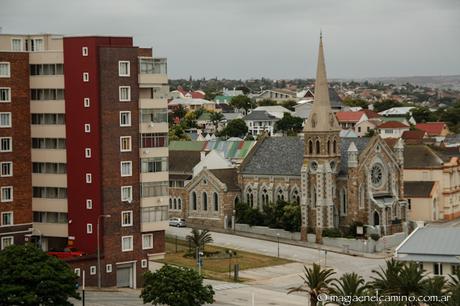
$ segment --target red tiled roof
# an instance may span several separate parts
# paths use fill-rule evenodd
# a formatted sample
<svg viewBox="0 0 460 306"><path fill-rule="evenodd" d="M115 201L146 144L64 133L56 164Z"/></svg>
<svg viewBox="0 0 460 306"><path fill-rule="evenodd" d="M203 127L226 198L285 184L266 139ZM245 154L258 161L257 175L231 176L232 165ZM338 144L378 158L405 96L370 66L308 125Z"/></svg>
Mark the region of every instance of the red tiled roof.
<svg viewBox="0 0 460 306"><path fill-rule="evenodd" d="M385 138L383 139L391 149L392 148L393 148L397 142L399 140L396 138Z"/></svg>
<svg viewBox="0 0 460 306"><path fill-rule="evenodd" d="M408 131L404 131L402 135L402 138L406 140L409 139L421 139L425 137L426 132L421 130L412 130Z"/></svg>
<svg viewBox="0 0 460 306"><path fill-rule="evenodd" d="M369 119L375 118L379 118L380 116L379 114L371 110L367 109L363 109L362 112L364 112L368 118Z"/></svg>
<svg viewBox="0 0 460 306"><path fill-rule="evenodd" d="M408 128L410 127L400 122L396 121L388 121L378 126L379 129L384 128Z"/></svg>
<svg viewBox="0 0 460 306"><path fill-rule="evenodd" d="M336 117L339 122L358 122L364 114L364 112L360 111L356 111L358 112L338 112L336 113Z"/></svg>
<svg viewBox="0 0 460 306"><path fill-rule="evenodd" d="M205 98L205 94L202 93L197 91L192 91L194 92L190 92L190 93L192 97L192 98L197 99L203 99Z"/></svg>
<svg viewBox="0 0 460 306"><path fill-rule="evenodd" d="M430 135L441 135L442 131L446 124L443 122L430 122L426 123L420 123L416 124L416 128L424 131Z"/></svg>

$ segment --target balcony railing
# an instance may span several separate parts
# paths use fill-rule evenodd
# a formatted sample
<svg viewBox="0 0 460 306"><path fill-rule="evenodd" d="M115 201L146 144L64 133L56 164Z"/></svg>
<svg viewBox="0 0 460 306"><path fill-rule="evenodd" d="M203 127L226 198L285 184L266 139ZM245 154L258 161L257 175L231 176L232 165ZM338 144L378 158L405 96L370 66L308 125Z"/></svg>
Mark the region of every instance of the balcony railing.
<svg viewBox="0 0 460 306"><path fill-rule="evenodd" d="M139 73L142 74L167 74L167 59L165 58L140 58L139 63Z"/></svg>

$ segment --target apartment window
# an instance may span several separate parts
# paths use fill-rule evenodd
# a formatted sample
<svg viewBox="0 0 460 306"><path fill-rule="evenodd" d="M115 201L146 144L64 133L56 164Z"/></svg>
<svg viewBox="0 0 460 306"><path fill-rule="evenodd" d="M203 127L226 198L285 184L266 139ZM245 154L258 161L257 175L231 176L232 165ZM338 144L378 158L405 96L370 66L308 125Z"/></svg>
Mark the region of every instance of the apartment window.
<svg viewBox="0 0 460 306"><path fill-rule="evenodd" d="M1 198L1 202L9 202L13 201L13 187L11 186L4 186L6 187L1 187L0 190Z"/></svg>
<svg viewBox="0 0 460 306"><path fill-rule="evenodd" d="M129 111L121 111L120 114L120 126L123 127L127 127L131 126L131 112Z"/></svg>
<svg viewBox="0 0 460 306"><path fill-rule="evenodd" d="M141 262L141 268L147 268L148 266L148 261L146 259L142 259Z"/></svg>
<svg viewBox="0 0 460 306"><path fill-rule="evenodd" d="M97 270L96 267L97 266L90 266L90 275L96 275Z"/></svg>
<svg viewBox="0 0 460 306"><path fill-rule="evenodd" d="M142 237L142 249L152 249L153 247L153 234L143 234Z"/></svg>
<svg viewBox="0 0 460 306"><path fill-rule="evenodd" d="M132 226L133 224L133 212L131 211L122 211L121 216L121 226L123 227Z"/></svg>
<svg viewBox="0 0 460 306"><path fill-rule="evenodd" d="M87 223L87 234L92 234L93 232L93 225L89 223L88 225Z"/></svg>
<svg viewBox="0 0 460 306"><path fill-rule="evenodd" d="M32 148L35 149L65 149L66 147L65 139L63 138L32 138Z"/></svg>
<svg viewBox="0 0 460 306"><path fill-rule="evenodd" d="M132 202L133 195L132 192L132 186L122 186L121 189L121 201L124 202Z"/></svg>
<svg viewBox="0 0 460 306"><path fill-rule="evenodd" d="M32 173L47 174L65 174L67 169L66 168L66 164L64 163L58 163L38 162L33 162L32 165Z"/></svg>
<svg viewBox="0 0 460 306"><path fill-rule="evenodd" d="M85 124L84 127L84 129L86 133L90 133L91 132L91 128L90 124Z"/></svg>
<svg viewBox="0 0 460 306"><path fill-rule="evenodd" d="M112 264L106 264L106 273L111 273L112 271Z"/></svg>
<svg viewBox="0 0 460 306"><path fill-rule="evenodd" d="M131 251L133 250L133 236L122 236L121 240L122 246L122 252Z"/></svg>
<svg viewBox="0 0 460 306"><path fill-rule="evenodd" d="M43 51L44 49L43 39L39 38L37 39L35 39L25 40L25 47L26 51L35 51L33 52L39 51Z"/></svg>
<svg viewBox="0 0 460 306"><path fill-rule="evenodd" d="M123 177L128 176L132 176L132 161L122 161L120 166L121 170L121 176Z"/></svg>
<svg viewBox="0 0 460 306"><path fill-rule="evenodd" d="M168 145L168 137L167 133L143 133L145 134L141 134L141 147L144 148L163 147L167 147Z"/></svg>
<svg viewBox="0 0 460 306"><path fill-rule="evenodd" d="M141 109L140 112L141 122L146 123L167 123L168 121L168 117L167 110L165 109Z"/></svg>
<svg viewBox="0 0 460 306"><path fill-rule="evenodd" d="M157 172L168 171L168 157L157 157L155 158L145 158L141 159L141 172L144 173L150 173Z"/></svg>
<svg viewBox="0 0 460 306"><path fill-rule="evenodd" d="M168 220L168 207L169 206L166 205L162 206L154 206L141 208L141 217L142 223L150 223L159 222L163 221Z"/></svg>
<svg viewBox="0 0 460 306"><path fill-rule="evenodd" d="M12 236L8 236L6 237L2 237L1 240L1 248L2 250L9 246L13 245L14 243L14 237Z"/></svg>
<svg viewBox="0 0 460 306"><path fill-rule="evenodd" d="M10 226L14 224L13 217L13 212L2 212L1 215L1 226Z"/></svg>
<svg viewBox="0 0 460 306"><path fill-rule="evenodd" d="M9 78L10 76L10 63L8 62L0 62L0 78Z"/></svg>
<svg viewBox="0 0 460 306"><path fill-rule="evenodd" d="M88 72L84 72L83 75L83 82L89 82L89 73Z"/></svg>
<svg viewBox="0 0 460 306"><path fill-rule="evenodd" d="M131 150L131 136L121 136L120 139L120 151L123 152L130 152Z"/></svg>
<svg viewBox="0 0 460 306"><path fill-rule="evenodd" d="M11 102L11 89L9 88L4 87L0 88L0 102Z"/></svg>
<svg viewBox="0 0 460 306"><path fill-rule="evenodd" d="M30 73L32 76L49 75L63 75L64 73L64 65L62 64L33 64L31 65L30 66Z"/></svg>
<svg viewBox="0 0 460 306"><path fill-rule="evenodd" d="M31 89L31 100L39 101L40 100L63 100L64 98L64 89Z"/></svg>
<svg viewBox="0 0 460 306"><path fill-rule="evenodd" d="M35 125L61 125L65 124L65 114L61 114L43 113L35 113L31 115L31 123Z"/></svg>
<svg viewBox="0 0 460 306"><path fill-rule="evenodd" d="M128 61L119 61L119 76L130 76L130 62Z"/></svg>
<svg viewBox="0 0 460 306"><path fill-rule="evenodd" d="M90 173L86 173L85 177L86 179L86 183L92 183L92 174Z"/></svg>
<svg viewBox="0 0 460 306"><path fill-rule="evenodd" d="M36 198L41 198L60 199L66 199L67 197L67 188L51 187L38 187L34 186L32 192L33 190L33 197Z"/></svg>
<svg viewBox="0 0 460 306"><path fill-rule="evenodd" d="M119 101L131 101L131 95L130 86L120 86L119 89Z"/></svg>
<svg viewBox="0 0 460 306"><path fill-rule="evenodd" d="M0 113L0 128L10 128L11 126L11 112L4 112Z"/></svg>
<svg viewBox="0 0 460 306"><path fill-rule="evenodd" d="M21 51L23 50L22 43L22 39L18 39L14 38L11 41L12 52L13 51Z"/></svg>
<svg viewBox="0 0 460 306"><path fill-rule="evenodd" d="M433 274L436 275L443 275L443 267L442 263L434 263L433 266Z"/></svg>
<svg viewBox="0 0 460 306"><path fill-rule="evenodd" d="M87 199L86 202L86 209L92 209L93 207L93 201L91 199Z"/></svg>
<svg viewBox="0 0 460 306"><path fill-rule="evenodd" d="M1 162L0 165L0 176L3 177L9 177L13 175L13 163L10 161L6 162Z"/></svg>
<svg viewBox="0 0 460 306"><path fill-rule="evenodd" d="M91 158L91 149L89 148L85 148L85 158Z"/></svg>
<svg viewBox="0 0 460 306"><path fill-rule="evenodd" d="M89 52L88 51L88 47L84 46L83 48L82 46L82 56L88 56Z"/></svg>
<svg viewBox="0 0 460 306"><path fill-rule="evenodd" d="M84 107L88 108L89 106L90 108L90 98L86 98L88 97L84 98Z"/></svg>
<svg viewBox="0 0 460 306"><path fill-rule="evenodd" d="M74 270L74 274L79 277L80 277L81 273L81 269L79 268L75 268Z"/></svg>
<svg viewBox="0 0 460 306"><path fill-rule="evenodd" d="M167 196L169 193L168 186L169 188L169 183L168 181L165 181L161 182L149 182L141 183L141 197L152 197L163 196Z"/></svg>

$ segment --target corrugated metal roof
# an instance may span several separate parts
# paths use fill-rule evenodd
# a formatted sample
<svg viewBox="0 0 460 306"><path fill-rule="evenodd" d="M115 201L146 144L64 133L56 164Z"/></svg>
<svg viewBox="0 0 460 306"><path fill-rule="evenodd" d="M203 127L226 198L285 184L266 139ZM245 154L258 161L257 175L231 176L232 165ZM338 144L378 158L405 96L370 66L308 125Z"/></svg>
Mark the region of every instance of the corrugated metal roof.
<svg viewBox="0 0 460 306"><path fill-rule="evenodd" d="M401 245L398 250L398 254L423 255L456 256L460 256L460 227L432 227L428 226L423 228L420 228Z"/></svg>

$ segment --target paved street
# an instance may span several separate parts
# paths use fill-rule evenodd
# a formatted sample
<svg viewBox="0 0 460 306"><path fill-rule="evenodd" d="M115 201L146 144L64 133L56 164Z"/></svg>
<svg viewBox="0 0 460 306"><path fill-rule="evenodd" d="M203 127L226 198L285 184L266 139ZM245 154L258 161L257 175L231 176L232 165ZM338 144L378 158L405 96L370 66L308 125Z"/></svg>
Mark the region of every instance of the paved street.
<svg viewBox="0 0 460 306"><path fill-rule="evenodd" d="M308 248L280 243L280 257L306 264L319 263L324 264L326 260L327 266L333 267L338 274L349 272L355 272L367 278L371 275L372 269L376 269L386 261L383 259L378 259L359 257L331 252L327 252L326 258L323 251L319 251L315 249ZM272 256L277 256L278 248L278 244L275 242L256 239L221 233L212 232L212 236L214 240L214 244L229 248L242 250ZM167 234L172 236L176 235L180 238L183 238L190 233L190 228L182 228L168 227ZM279 271L274 267L271 277L277 277L287 274L284 268ZM301 268L296 274L303 272Z"/></svg>

